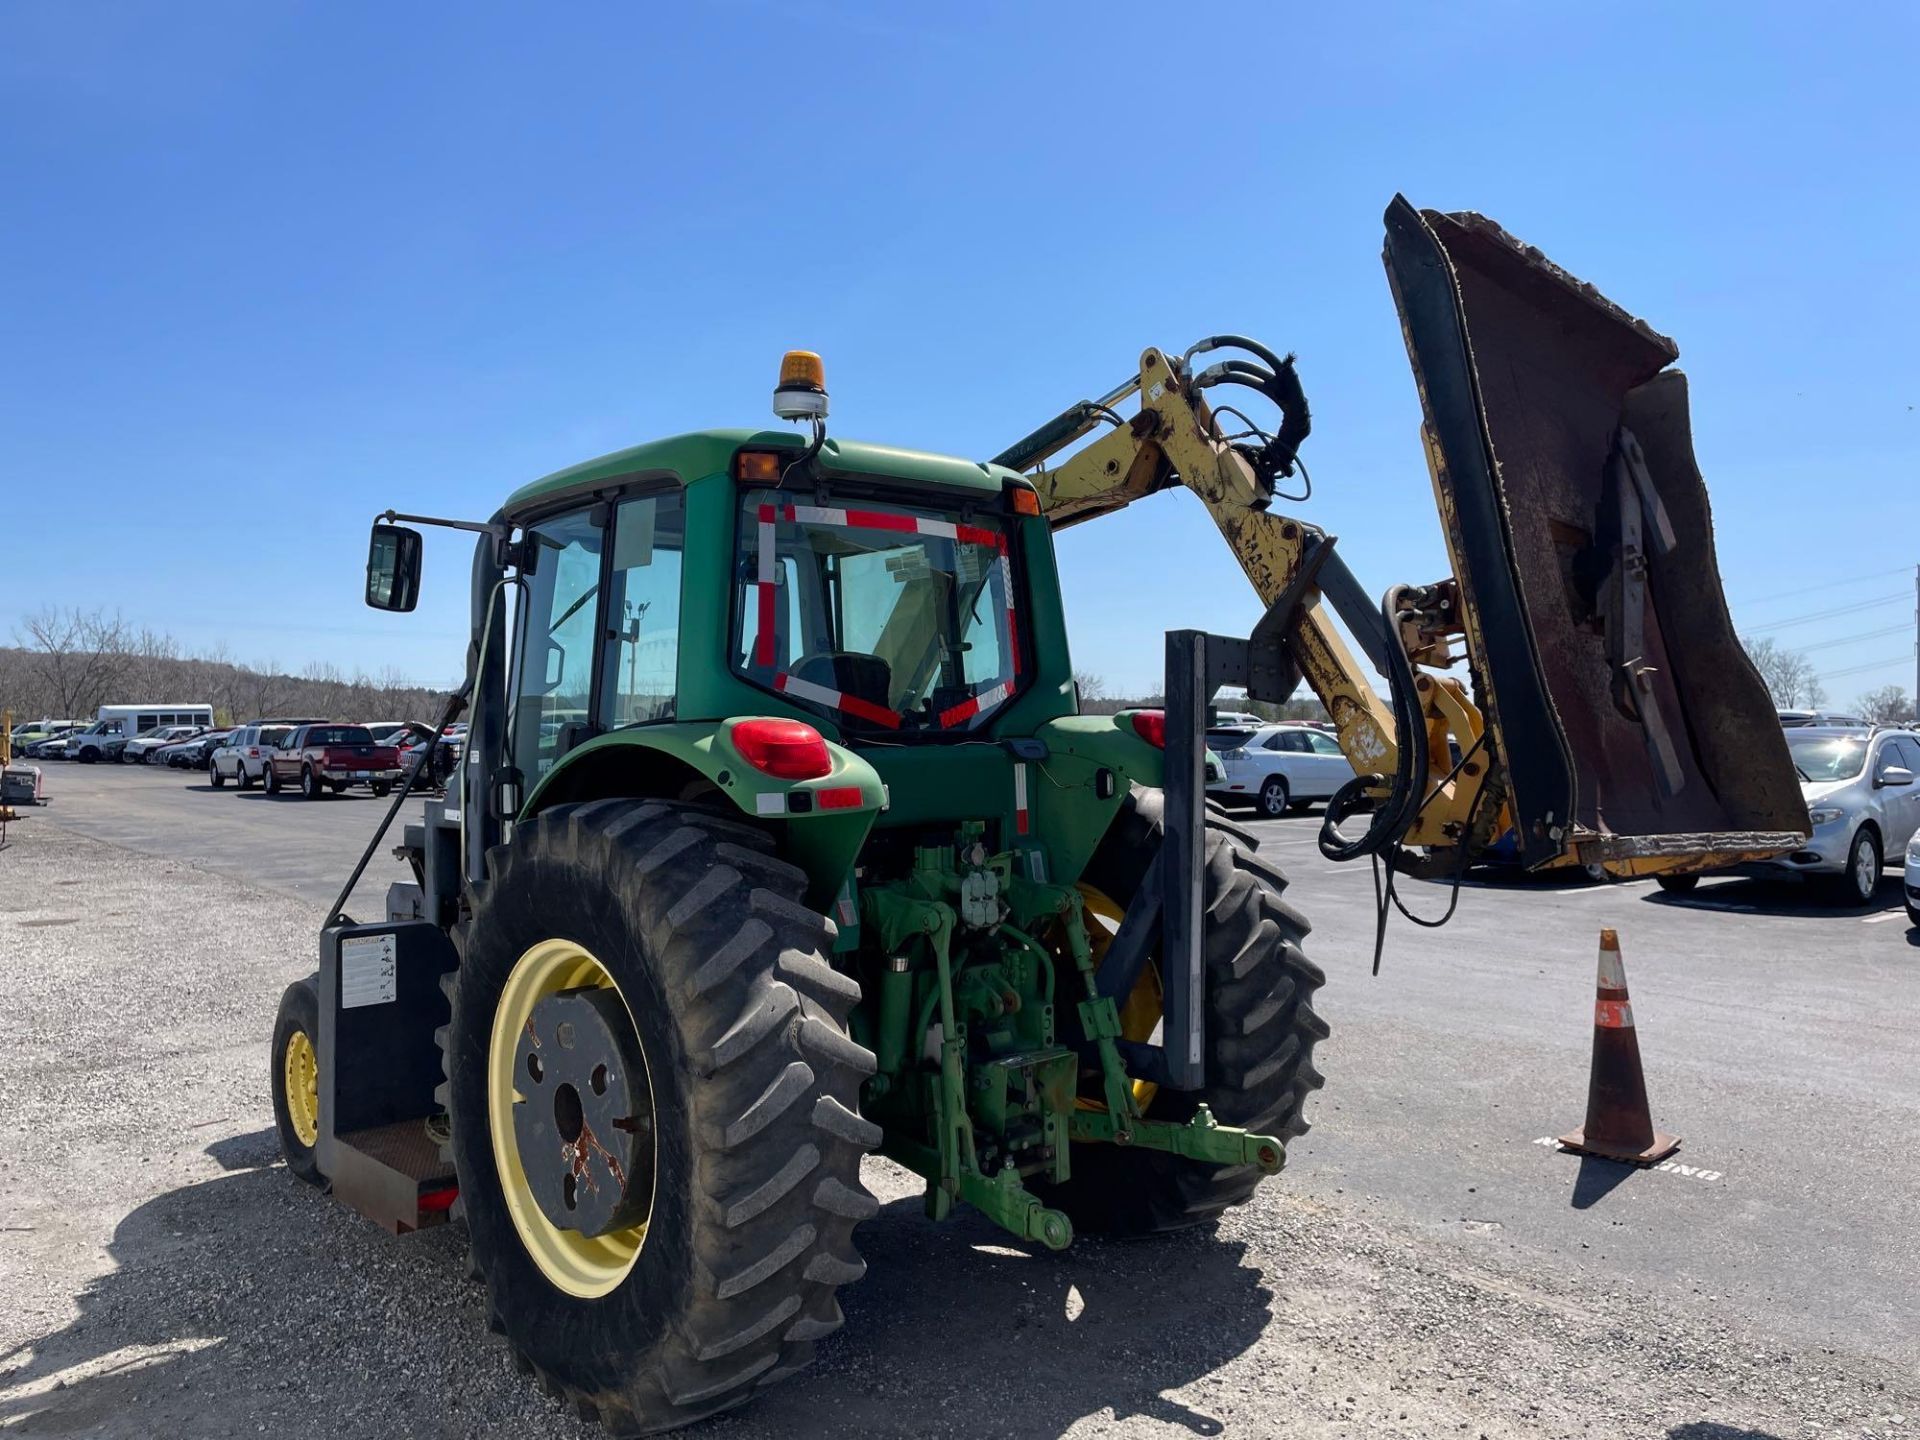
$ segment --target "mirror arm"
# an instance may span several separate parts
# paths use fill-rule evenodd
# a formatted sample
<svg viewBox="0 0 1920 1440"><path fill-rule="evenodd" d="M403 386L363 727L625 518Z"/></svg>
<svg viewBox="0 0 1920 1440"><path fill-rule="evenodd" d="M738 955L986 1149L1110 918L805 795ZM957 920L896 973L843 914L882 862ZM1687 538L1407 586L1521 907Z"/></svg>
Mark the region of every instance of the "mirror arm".
<svg viewBox="0 0 1920 1440"><path fill-rule="evenodd" d="M477 533L487 534L503 540L510 536L512 527L503 522L476 522L402 513L390 509L375 516L376 522L395 523L402 522L431 525Z"/></svg>

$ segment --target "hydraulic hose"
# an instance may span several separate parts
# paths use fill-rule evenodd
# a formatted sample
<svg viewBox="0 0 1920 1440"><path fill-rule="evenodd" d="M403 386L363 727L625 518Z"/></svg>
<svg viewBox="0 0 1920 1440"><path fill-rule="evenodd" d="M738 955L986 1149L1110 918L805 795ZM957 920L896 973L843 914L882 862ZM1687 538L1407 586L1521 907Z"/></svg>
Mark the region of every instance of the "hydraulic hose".
<svg viewBox="0 0 1920 1440"><path fill-rule="evenodd" d="M354 923L344 907L394 820L410 796L422 769L432 767L441 738L447 726L451 725L465 707L472 691L473 680L471 675L450 697L434 729L433 736L424 743L421 754L404 776L388 809L330 910L328 925Z"/></svg>
<svg viewBox="0 0 1920 1440"><path fill-rule="evenodd" d="M1196 389L1229 382L1256 390L1281 412L1281 423L1276 434L1250 456L1264 486L1271 488L1273 478L1292 476L1298 449L1311 432L1311 414L1295 366L1294 356L1276 357L1271 352L1239 337L1213 337L1217 340L1225 339L1263 358L1267 367L1239 359L1222 360L1193 378ZM1188 352L1189 357L1202 348L1214 348L1208 341Z"/></svg>
<svg viewBox="0 0 1920 1440"><path fill-rule="evenodd" d="M1407 586L1389 588L1380 605L1388 640L1385 657L1397 752L1396 767L1387 798L1374 810L1364 834L1350 839L1340 831L1340 823L1354 814L1366 792L1387 782L1380 774L1360 775L1343 785L1329 801L1318 838L1320 852L1330 860L1345 861L1390 851L1411 825L1422 803L1429 764L1426 726L1420 709L1412 664L1401 642L1398 615Z"/></svg>

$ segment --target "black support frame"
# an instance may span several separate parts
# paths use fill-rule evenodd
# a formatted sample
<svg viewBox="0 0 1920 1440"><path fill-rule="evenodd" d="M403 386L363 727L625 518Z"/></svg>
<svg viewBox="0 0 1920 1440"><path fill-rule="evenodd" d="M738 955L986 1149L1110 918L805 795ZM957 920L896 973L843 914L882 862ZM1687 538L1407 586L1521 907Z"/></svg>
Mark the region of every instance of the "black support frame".
<svg viewBox="0 0 1920 1440"><path fill-rule="evenodd" d="M1100 993L1121 1002L1137 979L1155 934L1159 937L1164 1020L1161 1045L1127 1044L1123 1051L1130 1074L1184 1091L1204 1089L1206 1048L1203 886L1205 859L1205 758L1207 719L1213 695L1225 685L1242 685L1253 699L1284 704L1302 677L1288 644L1302 606L1311 598L1324 598L1345 623L1377 672L1386 676L1389 636L1385 621L1334 548L1334 537L1310 531L1300 564L1286 589L1276 598L1246 640L1191 629L1166 632L1164 703L1166 716L1162 842L1156 866L1132 902L1104 958L1099 978Z"/></svg>

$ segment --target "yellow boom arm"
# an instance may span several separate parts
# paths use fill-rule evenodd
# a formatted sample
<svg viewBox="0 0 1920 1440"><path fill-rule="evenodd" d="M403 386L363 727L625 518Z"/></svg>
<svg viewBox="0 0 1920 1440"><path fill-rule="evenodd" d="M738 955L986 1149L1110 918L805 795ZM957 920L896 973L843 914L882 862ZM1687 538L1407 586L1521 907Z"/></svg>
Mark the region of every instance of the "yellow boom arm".
<svg viewBox="0 0 1920 1440"><path fill-rule="evenodd" d="M1240 337L1215 336L1179 357L1149 347L1124 385L1069 410L997 458L1028 474L1055 529L1112 512L1160 490L1184 486L1204 503L1283 639L1287 664L1248 687L1256 699L1280 699L1302 677L1327 708L1355 774L1379 777L1367 792L1398 815L1390 841L1401 867L1448 871L1511 825L1528 866L1599 862L1618 874L1697 870L1795 849L1810 829L1770 699L1735 637L1719 584L1705 490L1692 457L1686 386L1673 344L1482 217L1415 210L1398 197L1387 213L1386 263L1423 407L1422 443L1454 574L1434 584L1396 588L1377 617L1322 531L1269 508L1275 476L1289 475L1307 417L1291 363ZM1283 408L1284 424L1257 447L1227 432L1206 393L1220 383L1251 385ZM1336 609L1396 698L1385 702L1332 619ZM1248 350L1265 363L1229 360L1197 369L1199 351ZM1425 773L1398 776L1404 744ZM1445 672L1466 660L1473 684Z"/></svg>

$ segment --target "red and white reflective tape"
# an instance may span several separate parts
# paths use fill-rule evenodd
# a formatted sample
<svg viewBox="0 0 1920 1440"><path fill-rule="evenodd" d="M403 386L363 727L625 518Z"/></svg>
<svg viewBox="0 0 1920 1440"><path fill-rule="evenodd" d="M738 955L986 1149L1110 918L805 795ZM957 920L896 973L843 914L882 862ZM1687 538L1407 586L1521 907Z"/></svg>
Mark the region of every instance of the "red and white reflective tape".
<svg viewBox="0 0 1920 1440"><path fill-rule="evenodd" d="M774 662L775 627L777 611L776 584L775 507L769 503L759 506L757 593L757 625L753 661L756 666L771 666Z"/></svg>
<svg viewBox="0 0 1920 1440"><path fill-rule="evenodd" d="M1024 762L1017 762L1014 767L1014 806L1016 834L1023 836L1029 834L1030 820L1028 793L1028 765Z"/></svg>
<svg viewBox="0 0 1920 1440"><path fill-rule="evenodd" d="M1002 536L997 564L1005 598L1005 614L1010 663L1010 673L1017 678L1021 672L1021 658L1009 556Z"/></svg>
<svg viewBox="0 0 1920 1440"><path fill-rule="evenodd" d="M780 508L780 518L791 522L925 535L954 540L960 543L996 547L1004 546L1004 538L992 530L946 521L870 510L802 505L788 505ZM768 523L771 506L762 506L762 524Z"/></svg>
<svg viewBox="0 0 1920 1440"><path fill-rule="evenodd" d="M776 692L830 707L852 716L892 729L899 729L903 720L899 714L855 696L800 679L786 672L775 675L773 687Z"/></svg>
<svg viewBox="0 0 1920 1440"><path fill-rule="evenodd" d="M1003 702L1011 694L1011 685L1007 682L1002 682L942 712L939 716L939 725L943 728L949 728L972 718L976 715Z"/></svg>
<svg viewBox="0 0 1920 1440"><path fill-rule="evenodd" d="M1595 1002L1595 1022L1596 1028L1630 1029L1635 1027L1630 1001L1625 1000L1610 1000L1602 999Z"/></svg>
<svg viewBox="0 0 1920 1440"><path fill-rule="evenodd" d="M1612 989L1626 992L1627 986L1623 965L1618 949L1603 948L1599 951L1598 976L1598 986L1603 989Z"/></svg>

